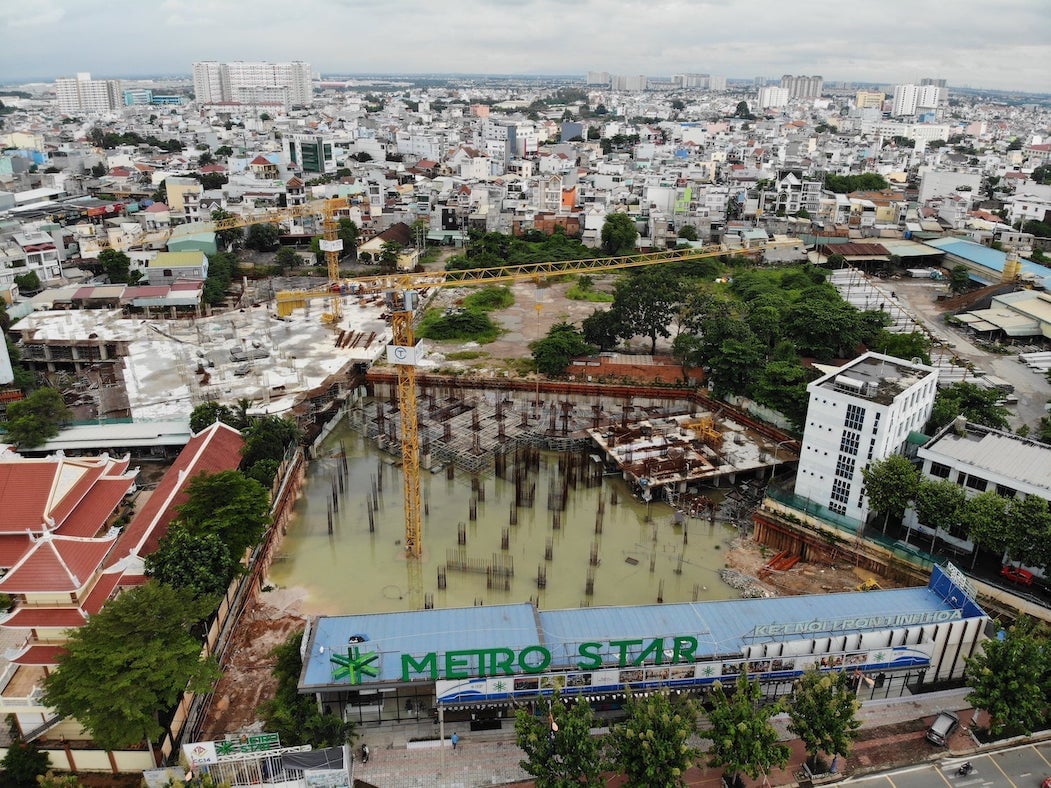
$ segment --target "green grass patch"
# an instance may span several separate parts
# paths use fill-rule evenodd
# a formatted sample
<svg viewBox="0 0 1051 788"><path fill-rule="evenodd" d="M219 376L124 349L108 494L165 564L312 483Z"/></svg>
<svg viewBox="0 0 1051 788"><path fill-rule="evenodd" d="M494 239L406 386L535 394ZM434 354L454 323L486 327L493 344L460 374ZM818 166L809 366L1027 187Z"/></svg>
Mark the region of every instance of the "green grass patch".
<svg viewBox="0 0 1051 788"><path fill-rule="evenodd" d="M416 333L419 337L440 341L456 340L461 341L473 341L482 344L492 342L502 334L503 330L494 323L485 312L475 309L454 309L450 310L430 309L425 312Z"/></svg>
<svg viewBox="0 0 1051 788"><path fill-rule="evenodd" d="M585 290L576 284L567 289L566 294L567 298L577 301L599 302L603 303L614 302L614 297L612 294L589 289Z"/></svg>
<svg viewBox="0 0 1051 788"><path fill-rule="evenodd" d="M508 308L514 304L515 300L511 291L508 287L500 286L489 286L476 291L465 297L463 301L464 308L485 311Z"/></svg>

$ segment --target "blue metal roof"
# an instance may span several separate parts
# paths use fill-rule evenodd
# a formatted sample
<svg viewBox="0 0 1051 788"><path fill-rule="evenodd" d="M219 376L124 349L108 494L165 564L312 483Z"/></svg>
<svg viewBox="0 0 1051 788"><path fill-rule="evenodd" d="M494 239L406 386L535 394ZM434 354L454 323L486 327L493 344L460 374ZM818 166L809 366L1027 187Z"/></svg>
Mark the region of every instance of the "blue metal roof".
<svg viewBox="0 0 1051 788"><path fill-rule="evenodd" d="M1004 267L1006 256L1004 252L964 239L946 237L925 241L927 245L990 269L1002 272ZM1041 278L1051 277L1051 269L1023 258L1020 260L1022 272Z"/></svg>
<svg viewBox="0 0 1051 788"><path fill-rule="evenodd" d="M426 653L489 648L500 646L516 650L539 643L535 610L531 603L329 617L319 617L311 634L310 651L304 657L303 685L308 686L333 684L331 657L333 653L346 654L348 642L355 635L366 637L367 641L357 644L362 652L379 652L381 656L377 681L393 682L401 679L401 654L421 655Z"/></svg>
<svg viewBox="0 0 1051 788"><path fill-rule="evenodd" d="M749 645L929 624L941 613L966 618L986 615L939 567L935 567L928 587L729 601L538 611L529 603L450 609L317 618L304 657L304 670L300 686L305 689L349 682L338 677L338 659L348 654L348 644L357 647L361 655L379 654L370 664L377 672L362 683L402 681L402 654L421 660L425 655L476 650L509 649L516 652L531 646L544 646L551 654L550 670L572 667L580 660L582 643L601 643L591 652L602 655L604 664L615 663L620 652L636 657L659 637L664 641L655 648L669 652L686 647L695 661L720 656L741 656ZM637 641L622 646L616 641Z"/></svg>

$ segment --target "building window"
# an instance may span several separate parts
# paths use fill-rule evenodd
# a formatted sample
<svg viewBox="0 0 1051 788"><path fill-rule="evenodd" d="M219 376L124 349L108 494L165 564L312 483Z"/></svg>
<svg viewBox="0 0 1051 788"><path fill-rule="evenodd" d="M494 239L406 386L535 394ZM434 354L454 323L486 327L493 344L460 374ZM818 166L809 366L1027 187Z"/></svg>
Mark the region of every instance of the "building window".
<svg viewBox="0 0 1051 788"><path fill-rule="evenodd" d="M968 488L974 489L980 491L985 491L987 486L987 481L980 477L968 474L965 483Z"/></svg>
<svg viewBox="0 0 1051 788"><path fill-rule="evenodd" d="M855 456L857 455L860 442L860 436L855 432L844 431L841 438L840 453Z"/></svg>
<svg viewBox="0 0 1051 788"><path fill-rule="evenodd" d="M865 408L852 404L848 404L844 424L847 429L857 430L861 430L862 428L866 412Z"/></svg>
<svg viewBox="0 0 1051 788"><path fill-rule="evenodd" d="M841 455L837 461L836 472L836 476L841 477L848 480L853 478L855 467L855 460L851 457Z"/></svg>
<svg viewBox="0 0 1051 788"><path fill-rule="evenodd" d="M837 478L833 480L831 499L838 502L845 504L849 501L850 489L850 483Z"/></svg>
<svg viewBox="0 0 1051 788"><path fill-rule="evenodd" d="M932 462L929 471L930 476L943 479L948 479L951 470L949 466L940 463Z"/></svg>
<svg viewBox="0 0 1051 788"><path fill-rule="evenodd" d="M1013 498L1017 497L1017 491L1005 485L997 484L996 489L997 494L1003 497L1009 498Z"/></svg>

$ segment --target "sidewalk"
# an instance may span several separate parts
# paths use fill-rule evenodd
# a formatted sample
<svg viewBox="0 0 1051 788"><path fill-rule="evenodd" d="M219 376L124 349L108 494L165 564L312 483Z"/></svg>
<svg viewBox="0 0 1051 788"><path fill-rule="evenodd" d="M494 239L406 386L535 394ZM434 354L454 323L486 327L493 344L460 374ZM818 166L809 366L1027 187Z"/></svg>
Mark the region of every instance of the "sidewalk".
<svg viewBox="0 0 1051 788"><path fill-rule="evenodd" d="M473 734L457 729L461 740L456 751L446 742L443 754L436 746L418 749L394 745L392 736L365 729L365 735L370 744L371 756L368 764L355 763L354 777L381 788L468 788L499 785L529 785L529 776L517 765L524 755L514 743L513 732L509 726L499 733ZM850 758L838 758L837 771L840 775L852 775L922 761L940 752L969 750L974 744L966 730L973 716L964 697L968 690L952 690L899 699L870 701L863 706L857 715L862 722L861 735ZM792 748L792 754L787 766L768 775L767 784L771 786L795 785L806 755L801 742L789 733L787 714L772 720L782 739ZM928 725L942 709L960 713L961 723L948 748L938 748L926 742L924 735ZM720 788L723 770L705 766L700 764L686 774L688 786ZM764 782L744 779L745 788L756 788ZM608 786L624 786L624 778L612 778ZM708 740L698 740L694 745L706 750Z"/></svg>

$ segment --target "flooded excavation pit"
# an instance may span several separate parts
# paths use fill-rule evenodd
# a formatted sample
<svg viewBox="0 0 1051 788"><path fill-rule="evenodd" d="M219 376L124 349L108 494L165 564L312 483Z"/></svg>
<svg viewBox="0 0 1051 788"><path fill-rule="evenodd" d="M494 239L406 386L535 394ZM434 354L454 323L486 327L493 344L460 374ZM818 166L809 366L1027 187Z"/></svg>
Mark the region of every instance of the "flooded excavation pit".
<svg viewBox="0 0 1051 788"><path fill-rule="evenodd" d="M727 599L741 594L720 580L725 544L738 533L734 527L712 518L717 509L683 497L676 508L659 500L659 490L649 502L633 494L642 492L618 474L606 475L610 467L589 439L566 440L567 451L546 450L518 439L503 453L488 452L488 462L473 461L506 438L505 425L520 414L510 412L479 429L480 409L459 414L460 425L447 413L424 424L422 416L439 403L422 402L421 443L422 559L407 559L404 546L403 482L399 459L378 449L375 438L395 449L396 411L380 400L366 401L331 433L308 468L307 483L268 579L277 587L303 589L305 614L351 614L534 601L542 609ZM702 501L720 500L726 487L708 491ZM559 432L559 410L543 424Z"/></svg>

